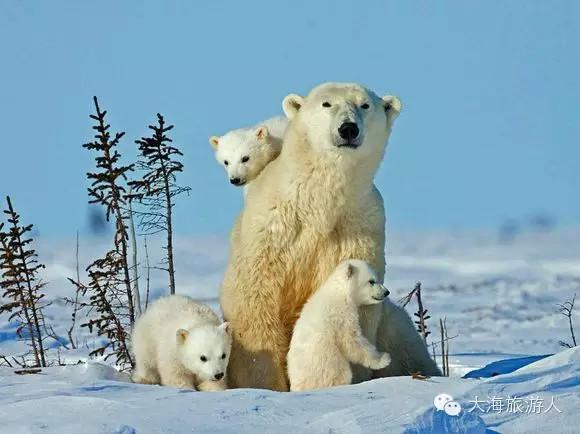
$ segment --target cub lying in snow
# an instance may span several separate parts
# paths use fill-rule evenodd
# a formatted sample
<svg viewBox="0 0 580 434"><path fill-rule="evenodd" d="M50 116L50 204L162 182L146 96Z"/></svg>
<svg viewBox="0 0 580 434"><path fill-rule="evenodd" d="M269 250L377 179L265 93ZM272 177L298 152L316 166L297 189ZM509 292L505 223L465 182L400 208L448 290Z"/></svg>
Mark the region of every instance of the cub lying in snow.
<svg viewBox="0 0 580 434"><path fill-rule="evenodd" d="M255 179L266 166L279 155L282 147L282 140L289 121L284 117L275 117L264 121L253 127L233 130L220 137L216 136L210 137L209 141L215 151L215 158L226 170L230 183L236 186L243 186Z"/></svg>
<svg viewBox="0 0 580 434"><path fill-rule="evenodd" d="M209 308L196 302L188 296L172 295L158 300L148 307L147 311L137 320L132 336L132 348L135 358L136 366L132 377L134 382L148 384L160 384L169 386L202 390L226 390L225 374L229 359L232 340L229 323L222 323L215 313Z"/></svg>
<svg viewBox="0 0 580 434"><path fill-rule="evenodd" d="M375 370L385 368L391 361L388 353L379 353L373 345L363 336L359 322L358 306L380 303L390 292L377 281L377 276L368 263L360 260L346 260L339 264L324 284L315 292L304 306L294 329L287 358L290 390L295 391L315 389L350 384L352 379L351 363L356 363Z"/></svg>

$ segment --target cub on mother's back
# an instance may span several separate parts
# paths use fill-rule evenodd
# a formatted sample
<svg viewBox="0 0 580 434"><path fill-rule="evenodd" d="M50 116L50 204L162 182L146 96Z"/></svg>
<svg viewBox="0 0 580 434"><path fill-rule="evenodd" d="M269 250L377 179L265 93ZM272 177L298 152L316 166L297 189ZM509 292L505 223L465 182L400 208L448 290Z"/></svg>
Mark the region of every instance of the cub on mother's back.
<svg viewBox="0 0 580 434"><path fill-rule="evenodd" d="M351 363L356 363L375 370L385 368L390 362L389 354L380 352L364 337L360 325L358 310L359 306L378 304L389 294L388 290L378 282L377 276L368 263L360 260L346 260L339 264L327 280L311 297L305 305L295 325L287 358L290 390L295 391L315 389L350 384L352 379Z"/></svg>
<svg viewBox="0 0 580 434"><path fill-rule="evenodd" d="M231 184L238 186L246 185L255 179L266 166L280 154L284 134L288 124L287 118L279 116L266 120L253 127L236 129L228 132L222 136L211 136L209 141L215 151L215 158L224 168Z"/></svg>
<svg viewBox="0 0 580 434"><path fill-rule="evenodd" d="M231 331L228 323L222 323L216 314L208 307L197 303L189 297L181 295L172 295L158 300L149 306L147 310L136 322L132 336L132 348L135 358L136 365L132 381L147 384L160 384L169 386L202 390L226 390L225 375L232 343Z"/></svg>

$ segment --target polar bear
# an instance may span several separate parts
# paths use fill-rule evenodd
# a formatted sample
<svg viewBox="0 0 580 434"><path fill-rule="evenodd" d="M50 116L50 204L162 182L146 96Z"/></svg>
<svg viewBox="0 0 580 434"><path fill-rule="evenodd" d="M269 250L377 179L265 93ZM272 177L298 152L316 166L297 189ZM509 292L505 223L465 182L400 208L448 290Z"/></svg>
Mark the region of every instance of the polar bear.
<svg viewBox="0 0 580 434"><path fill-rule="evenodd" d="M137 321L132 334L132 350L134 354L136 365L132 378L134 382L148 384L160 384L169 386L202 390L224 390L226 386L225 374L230 354L232 337L228 322L222 323L215 313L208 307L197 303L189 297L181 295L171 295L160 299L153 303Z"/></svg>
<svg viewBox="0 0 580 434"><path fill-rule="evenodd" d="M282 147L282 141L288 122L287 117L279 116L267 120L254 127L233 130L220 137L216 136L210 137L209 141L215 152L215 158L224 168L231 184L238 186L246 185L258 176L265 166L279 155Z"/></svg>
<svg viewBox="0 0 580 434"><path fill-rule="evenodd" d="M385 221L383 201L372 181L383 157L393 123L401 109L400 100L394 96L380 97L370 90L358 84L326 83L313 89L306 98L292 93L284 99L283 108L289 121L280 155L263 169L248 192L245 207L232 230L228 267L221 286L220 300L225 319L231 322L234 336L231 359L228 369L231 386L288 390L286 371L286 356L294 324L305 302L343 259L356 258L366 261L376 270L379 282L384 280ZM375 343L382 312L379 304L359 308L361 327L369 342ZM355 367L353 381L360 381L371 378L371 370Z"/></svg>
<svg viewBox="0 0 580 434"><path fill-rule="evenodd" d="M394 376L405 376L417 373L429 376L442 376L441 372L431 357L423 340L416 330L412 320L405 309L386 299L382 304L382 313L377 340L377 348L390 354L392 358L391 364L384 368L373 372L373 377L378 378Z"/></svg>
<svg viewBox="0 0 580 434"><path fill-rule="evenodd" d="M313 294L304 306L294 328L287 358L288 375L291 391L308 390L350 384L352 379L351 363L359 364L375 370L387 367L391 361L388 353L379 353L374 346L363 335L360 327L358 307L380 303L390 292L379 282L377 276L368 263L358 260L347 260L340 263L321 287Z"/></svg>

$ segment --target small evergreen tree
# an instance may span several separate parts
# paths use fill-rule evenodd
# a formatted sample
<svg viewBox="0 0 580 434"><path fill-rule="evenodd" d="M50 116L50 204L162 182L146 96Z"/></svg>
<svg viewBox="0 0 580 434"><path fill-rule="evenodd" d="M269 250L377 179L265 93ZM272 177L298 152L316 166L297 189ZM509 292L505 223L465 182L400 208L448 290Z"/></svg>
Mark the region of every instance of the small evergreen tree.
<svg viewBox="0 0 580 434"><path fill-rule="evenodd" d="M145 209L136 213L139 218L139 227L146 234L165 232L166 238L166 255L165 262L168 266L164 269L169 275L170 294L175 294L175 277L173 239L173 210L175 197L183 193L191 191L189 187L179 186L176 181L176 175L183 171L183 165L177 158L183 155L179 149L171 145L172 139L165 134L172 129L173 125L166 125L163 115L157 114L157 124L148 126L152 133L151 137L145 137L135 141L139 146L140 158L137 163L137 168L144 173L141 179L130 181L129 185L133 191L131 198L137 199Z"/></svg>
<svg viewBox="0 0 580 434"><path fill-rule="evenodd" d="M98 336L105 337L102 345L89 353L90 356L104 356L105 361L115 355L117 366L124 370L133 368L133 361L128 347L129 336L128 330L130 321L123 278L119 276L119 269L122 265L122 259L116 250L110 250L103 259L98 259L88 268L89 278L88 286L69 278L69 281L77 287L77 293L84 297L89 293L88 302L81 304L81 308L87 308L87 321L80 326L87 327L92 334L96 330Z"/></svg>
<svg viewBox="0 0 580 434"><path fill-rule="evenodd" d="M96 261L86 270L108 268L106 272L117 274L116 278L124 288L122 296L126 298L129 323L131 327L135 319L135 308L129 271L128 250L128 235L124 215L126 203L126 192L125 183L127 179L127 173L133 170L133 165L124 166L119 164L121 156L117 149L120 139L124 136L124 132L116 133L113 139L109 131L110 126L106 121L106 111L101 111L96 96L94 102L97 114L89 116L97 122L92 128L97 131L94 141L84 144L83 147L89 150L94 150L99 153L95 159L98 171L87 173L87 178L93 181L88 189L90 199L88 203L98 203L105 207L107 221L113 216L115 224L114 249L106 255L104 263ZM95 275L100 276L99 271Z"/></svg>
<svg viewBox="0 0 580 434"><path fill-rule="evenodd" d="M45 285L38 276L39 270L43 269L45 265L38 263L36 251L28 246L33 242L28 234L34 225L21 226L20 217L13 208L10 197L7 197L7 208L4 212L7 216L8 226L7 232L3 230L4 224L0 223L0 287L3 291L3 296L11 300L0 306L0 313L6 312L11 314L9 319L18 321L17 335L29 341L35 361L36 366L47 367L44 340L47 336L44 318L43 309L49 304L42 302L45 296L41 291Z"/></svg>
<svg viewBox="0 0 580 434"><path fill-rule="evenodd" d="M76 279L68 279L75 285L77 296L74 301L69 300L76 308L85 310L88 319L80 327L87 327L91 333L96 330L97 335L105 338L101 346L91 352L90 356L105 356L105 360L115 355L117 365L124 369L133 368L133 362L129 350L128 341L131 329L135 320L136 311L128 257L128 233L125 219L129 217L127 208L126 189L127 173L133 170L133 165L119 165L121 156L116 147L125 133L116 133L112 139L109 132L110 126L105 119L107 112L100 109L97 98L93 97L97 114L89 116L97 122L92 128L96 131L95 140L83 145L84 148L97 151L96 163L97 171L87 173L87 178L93 181L88 189L91 203L101 204L105 207L107 220L113 217L115 225L114 244L104 257L96 260L86 268L90 282L86 285ZM88 295L88 301L78 302L79 295L85 300Z"/></svg>

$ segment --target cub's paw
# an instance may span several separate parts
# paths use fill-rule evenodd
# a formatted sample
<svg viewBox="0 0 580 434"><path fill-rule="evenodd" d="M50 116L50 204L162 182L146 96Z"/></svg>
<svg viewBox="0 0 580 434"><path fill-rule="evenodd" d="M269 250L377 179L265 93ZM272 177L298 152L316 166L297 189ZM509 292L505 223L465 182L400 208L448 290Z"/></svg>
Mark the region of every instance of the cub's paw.
<svg viewBox="0 0 580 434"><path fill-rule="evenodd" d="M222 391L227 389L227 384L223 381L207 381L200 383L197 387L199 391Z"/></svg>
<svg viewBox="0 0 580 434"><path fill-rule="evenodd" d="M387 353L382 353L379 358L374 361L373 366L370 367L375 370L382 369L388 366L391 362L391 358L389 354Z"/></svg>

